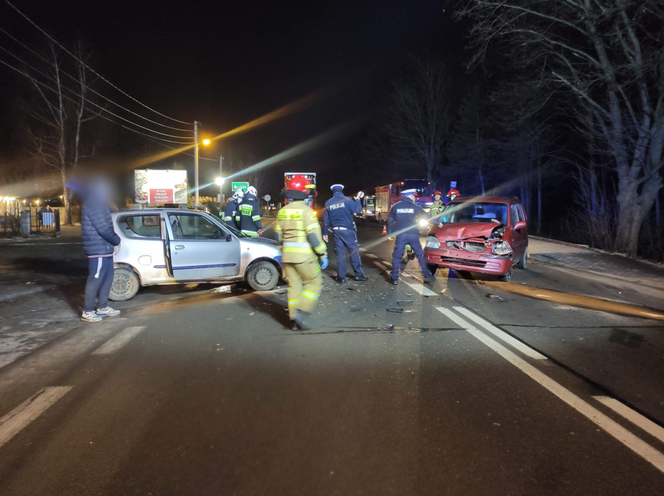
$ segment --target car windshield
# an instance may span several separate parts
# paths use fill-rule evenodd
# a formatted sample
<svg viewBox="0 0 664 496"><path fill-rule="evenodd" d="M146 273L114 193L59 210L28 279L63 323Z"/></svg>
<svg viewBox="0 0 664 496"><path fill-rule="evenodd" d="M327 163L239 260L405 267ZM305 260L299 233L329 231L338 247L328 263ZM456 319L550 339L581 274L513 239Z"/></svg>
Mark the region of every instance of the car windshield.
<svg viewBox="0 0 664 496"><path fill-rule="evenodd" d="M216 219L219 222L234 235L238 237L248 237L248 236L244 234L233 225L230 224L222 220Z"/></svg>
<svg viewBox="0 0 664 496"><path fill-rule="evenodd" d="M500 203L478 202L464 202L460 203L453 203L446 209L443 215L443 223L484 223L491 222L499 224L507 224L508 208L506 204Z"/></svg>
<svg viewBox="0 0 664 496"><path fill-rule="evenodd" d="M425 180L410 180L406 179L402 187L402 191L411 190L415 190L418 196L430 196L430 187L429 183Z"/></svg>

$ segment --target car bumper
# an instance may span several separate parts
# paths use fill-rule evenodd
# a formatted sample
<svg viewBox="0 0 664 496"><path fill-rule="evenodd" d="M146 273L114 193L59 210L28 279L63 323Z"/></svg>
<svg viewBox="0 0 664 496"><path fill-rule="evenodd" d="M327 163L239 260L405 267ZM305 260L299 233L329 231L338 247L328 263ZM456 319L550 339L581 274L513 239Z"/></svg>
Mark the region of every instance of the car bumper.
<svg viewBox="0 0 664 496"><path fill-rule="evenodd" d="M472 253L459 250L453 250L425 248L425 257L428 264L435 265L439 267L447 268L492 275L504 275L509 271L513 264L513 257L505 257L493 255L485 253Z"/></svg>

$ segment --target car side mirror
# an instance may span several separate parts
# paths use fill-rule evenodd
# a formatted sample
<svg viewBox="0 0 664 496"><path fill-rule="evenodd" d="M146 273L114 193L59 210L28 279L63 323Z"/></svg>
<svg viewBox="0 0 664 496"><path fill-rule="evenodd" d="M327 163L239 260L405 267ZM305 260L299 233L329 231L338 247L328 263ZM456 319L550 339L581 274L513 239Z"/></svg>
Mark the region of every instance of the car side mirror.
<svg viewBox="0 0 664 496"><path fill-rule="evenodd" d="M230 234L228 234L226 238L227 243L228 242L232 241L232 235Z"/></svg>
<svg viewBox="0 0 664 496"><path fill-rule="evenodd" d="M527 223L524 221L518 221L514 226L513 230L520 231L521 229L525 229L527 227Z"/></svg>

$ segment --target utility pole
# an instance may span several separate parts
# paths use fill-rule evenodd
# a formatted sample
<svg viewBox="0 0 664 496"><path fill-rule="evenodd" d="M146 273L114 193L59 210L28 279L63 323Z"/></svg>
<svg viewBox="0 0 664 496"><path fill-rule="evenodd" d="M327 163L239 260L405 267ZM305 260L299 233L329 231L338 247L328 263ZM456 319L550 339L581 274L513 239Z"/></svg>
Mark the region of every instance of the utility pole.
<svg viewBox="0 0 664 496"><path fill-rule="evenodd" d="M221 182L219 186L220 186L219 203L222 204L224 199L223 196L223 182ZM220 155L220 173L218 177L223 178L222 168L223 164L223 156Z"/></svg>
<svg viewBox="0 0 664 496"><path fill-rule="evenodd" d="M194 128L195 150L195 207L199 207L199 149L198 128L199 122L194 120Z"/></svg>

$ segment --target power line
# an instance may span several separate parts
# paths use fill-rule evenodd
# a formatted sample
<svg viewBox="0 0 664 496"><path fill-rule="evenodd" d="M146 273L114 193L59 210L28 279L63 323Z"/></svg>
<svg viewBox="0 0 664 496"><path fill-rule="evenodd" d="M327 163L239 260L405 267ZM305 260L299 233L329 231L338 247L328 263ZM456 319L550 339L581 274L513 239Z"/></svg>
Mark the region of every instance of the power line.
<svg viewBox="0 0 664 496"><path fill-rule="evenodd" d="M136 116L149 122L169 129L191 133L191 129L184 129L163 124L143 116L119 104L88 86L88 90L114 105ZM0 27L0 32L4 33L8 37L34 55L47 63L50 63L43 55L37 52L26 45L5 30ZM77 80L75 77L61 70L60 72L73 80Z"/></svg>
<svg viewBox="0 0 664 496"><path fill-rule="evenodd" d="M170 143L194 146L192 142L178 142L148 135L139 131L116 122L100 113L99 117L135 133L148 137L154 140L159 140ZM0 63L29 79L35 84L43 87L57 94L57 90L40 81L35 80L21 70L0 59ZM66 95L63 95L64 98L72 102L77 103L70 97ZM85 99L90 103L89 100Z"/></svg>
<svg viewBox="0 0 664 496"><path fill-rule="evenodd" d="M87 98L84 98L86 102L115 117L150 132L171 138L186 139L190 137L172 135L151 129L129 120L99 105ZM0 45L0 50L1 50L7 53L23 64L37 73L54 82L53 78L45 74ZM28 78L34 83L36 80L29 75L18 70L19 73ZM69 93L74 93L74 91L67 87L63 86ZM168 142L176 143L176 142L168 140ZM123 125L120 126L130 129ZM180 144L189 144L189 142Z"/></svg>
<svg viewBox="0 0 664 496"><path fill-rule="evenodd" d="M122 90L89 66L66 48L51 36L11 3L9 0L5 0L6 3L27 21L49 39L64 51L105 82L118 91L138 104L160 116L179 123L184 124L193 125L193 123L188 122L176 119L159 112L146 105Z"/></svg>

